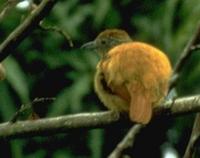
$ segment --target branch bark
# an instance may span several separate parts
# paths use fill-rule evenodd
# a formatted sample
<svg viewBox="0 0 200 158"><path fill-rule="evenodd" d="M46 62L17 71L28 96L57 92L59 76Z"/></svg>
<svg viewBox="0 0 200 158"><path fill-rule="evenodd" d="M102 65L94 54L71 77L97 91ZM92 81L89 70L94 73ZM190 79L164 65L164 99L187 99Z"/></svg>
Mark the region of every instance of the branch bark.
<svg viewBox="0 0 200 158"><path fill-rule="evenodd" d="M23 137L31 136L48 135L58 133L63 133L73 129L87 128L91 128L104 127L112 123L113 124L118 121L120 117L118 113L117 113L109 111L105 112L89 113L85 113L70 115L62 116L51 118L47 118L35 120L19 121L15 123L8 122L0 124L0 138L4 138Z"/></svg>
<svg viewBox="0 0 200 158"><path fill-rule="evenodd" d="M31 14L25 19L21 25L20 25L12 32L10 34L3 42L0 46L0 62L5 59L8 55L15 51L13 51L23 40L25 38L32 33L34 29L38 26L39 22L48 14L53 7L57 0L43 0L37 8L31 12Z"/></svg>
<svg viewBox="0 0 200 158"><path fill-rule="evenodd" d="M192 131L190 139L188 145L186 149L186 151L183 157L184 158L192 158L194 156L194 152L195 150L196 144L200 137L200 122L199 124L200 120L200 113L196 114L196 115Z"/></svg>
<svg viewBox="0 0 200 158"><path fill-rule="evenodd" d="M4 3L2 8L0 12L0 22L4 19L7 14L17 3L17 1L15 0L9 0Z"/></svg>
<svg viewBox="0 0 200 158"><path fill-rule="evenodd" d="M128 148L132 146L133 146L134 141L136 136L144 126L140 124L137 124L135 125L130 129L126 135L113 151L108 157L109 158L118 158L122 157L122 152L125 151L123 150Z"/></svg>
<svg viewBox="0 0 200 158"><path fill-rule="evenodd" d="M180 57L179 58L174 68L173 76L170 83L170 88L171 90L174 86L175 87L180 75L179 74L183 68L185 64L192 54L196 49L197 47L198 49L200 38L200 21L199 23L196 30L191 38L183 50Z"/></svg>
<svg viewBox="0 0 200 158"><path fill-rule="evenodd" d="M73 129L88 128L101 128L119 123L122 119L119 115L119 114L115 112L108 111L106 112L86 113L70 115L62 116L51 118L47 118L35 120L29 121L31 120L25 121L19 121L15 123L12 123L8 122L0 124L0 138L7 138L33 136L48 135L58 133L63 133L68 132L68 131ZM200 112L200 95L196 96L194 96L182 98L179 98L174 101L168 101L162 105L156 108L155 111L156 116L161 115L173 115L189 113L194 112Z"/></svg>
<svg viewBox="0 0 200 158"><path fill-rule="evenodd" d="M49 31L58 33L65 38L65 39L69 44L70 47L73 47L74 45L70 36L66 31L62 29L57 26L52 26L48 25L48 26L43 24L43 22L41 21L39 26L41 27L39 28L45 31Z"/></svg>

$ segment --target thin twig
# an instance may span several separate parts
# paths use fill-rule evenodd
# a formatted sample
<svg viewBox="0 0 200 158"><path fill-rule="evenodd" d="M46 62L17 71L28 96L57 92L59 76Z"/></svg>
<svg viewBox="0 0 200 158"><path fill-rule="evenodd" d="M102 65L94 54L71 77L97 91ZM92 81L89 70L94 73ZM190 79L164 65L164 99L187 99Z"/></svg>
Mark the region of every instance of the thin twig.
<svg viewBox="0 0 200 158"><path fill-rule="evenodd" d="M1 22L12 8L16 5L18 1L16 0L10 0L6 1L3 5L2 10L0 12L0 22Z"/></svg>
<svg viewBox="0 0 200 158"><path fill-rule="evenodd" d="M200 134L200 113L196 114L196 115L192 131L190 139L188 145L186 149L186 151L183 158L192 158L194 155L194 153L197 141L199 140Z"/></svg>
<svg viewBox="0 0 200 158"><path fill-rule="evenodd" d="M48 14L53 7L57 0L43 0L36 9L32 11L30 15L11 33L10 34L3 42L0 46L0 62L5 59L8 55L15 51L13 51L21 42L25 38L32 33L34 29L38 26L39 22Z"/></svg>
<svg viewBox="0 0 200 158"><path fill-rule="evenodd" d="M36 103L42 102L42 103L46 102L53 101L56 99L54 98L36 98L30 103L21 105L20 109L14 114L10 121L10 123L14 123L19 120L26 120L32 115L35 113L34 110L35 107L34 107Z"/></svg>
<svg viewBox="0 0 200 158"><path fill-rule="evenodd" d="M195 51L200 50L200 44L196 44L198 45L193 45L190 49L191 51Z"/></svg>
<svg viewBox="0 0 200 158"><path fill-rule="evenodd" d="M176 77L172 77L172 79L170 83L170 88L171 90L175 86L178 81L180 75L179 74L190 57L194 51L195 50L199 47L200 37L200 21L199 24L191 39L189 41L182 52L180 57L177 62L174 68L173 76L174 76ZM196 49L195 47L196 45Z"/></svg>
<svg viewBox="0 0 200 158"><path fill-rule="evenodd" d="M125 148L126 149L132 147L136 136L144 126L145 125L137 124L135 125L131 128L123 139L121 142L120 140L120 142L115 149L108 157L109 158L121 158L122 155Z"/></svg>
<svg viewBox="0 0 200 158"><path fill-rule="evenodd" d="M52 31L58 33L65 38L65 39L69 44L70 47L73 47L73 43L71 38L69 34L64 30L56 26L48 26L43 24L41 20L39 27L40 25L40 29L44 30L45 31Z"/></svg>
<svg viewBox="0 0 200 158"><path fill-rule="evenodd" d="M8 123L10 122L0 124L0 138L11 137L21 137L37 135L38 136L46 134L52 134L66 132L72 129L89 128L95 128L100 127L102 128L106 126L115 124L116 123L120 123L120 117L118 113L109 111L108 112L86 113L63 116L61 116L52 118L48 118L40 119L32 121L29 120L25 121L19 121L15 123ZM189 113L194 112L200 112L200 95L196 96L194 96L182 98L179 98L174 101L168 101L162 105L157 108L155 112L156 115L173 115Z"/></svg>

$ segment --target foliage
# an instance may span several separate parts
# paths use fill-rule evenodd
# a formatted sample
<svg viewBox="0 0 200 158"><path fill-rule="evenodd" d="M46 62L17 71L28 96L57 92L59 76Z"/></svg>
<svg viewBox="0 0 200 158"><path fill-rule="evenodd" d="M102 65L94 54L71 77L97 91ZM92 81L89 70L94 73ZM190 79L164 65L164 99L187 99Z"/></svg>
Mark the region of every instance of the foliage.
<svg viewBox="0 0 200 158"><path fill-rule="evenodd" d="M66 31L70 36L74 43L74 47L70 48L68 42L61 36L53 32L47 32L37 29L31 36L24 40L20 46L14 51L14 55L6 59L3 63L7 72L7 79L0 83L0 117L2 122L7 121L13 116L15 111L19 109L20 105L25 104L37 97L57 97L53 103L39 104L35 110L42 117L58 116L61 115L86 111L97 111L104 108L98 100L93 90L93 77L98 56L92 52L84 52L79 49L83 43L93 39L100 31L106 28L122 28L126 30L130 33L134 40L144 41L155 45L166 52L174 64L184 47L196 28L199 17L200 7L200 0L147 0L143 1L137 0L123 0L119 1L105 0L70 0L58 2L51 13L44 21L47 25L55 25ZM12 140L8 141L4 140L0 141L1 152L7 157L17 158L46 157L58 158L67 157L79 157L83 158L90 157L97 158L104 157L110 153L117 143L125 134L127 129L122 129L118 128L102 130L98 129L90 131L79 131L63 135L58 135L50 137ZM182 155L188 141L193 118L192 115L183 117L163 119L158 120L148 126L146 130L139 135L136 144L137 147L131 151L137 157L161 157L162 147L166 144L176 149L180 156ZM200 76L200 57L197 50L194 54L184 69L178 87L179 95L191 95L200 91L200 84L199 80ZM24 11L22 12L14 8L4 18L0 25L0 38L1 43L11 31L16 28L28 13ZM5 1L0 0L1 10Z"/></svg>

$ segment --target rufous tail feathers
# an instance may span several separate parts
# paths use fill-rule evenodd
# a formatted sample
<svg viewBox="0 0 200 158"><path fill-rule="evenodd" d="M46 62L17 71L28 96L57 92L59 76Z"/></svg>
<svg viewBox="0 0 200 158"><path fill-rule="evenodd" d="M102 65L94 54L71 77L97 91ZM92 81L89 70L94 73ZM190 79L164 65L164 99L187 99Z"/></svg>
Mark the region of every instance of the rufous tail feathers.
<svg viewBox="0 0 200 158"><path fill-rule="evenodd" d="M129 116L131 120L132 121L138 123L146 124L149 123L152 117L152 104L151 99L148 94L148 91L146 91L141 87L140 86L136 88L138 89L133 88L131 92L130 90L131 96L130 107Z"/></svg>

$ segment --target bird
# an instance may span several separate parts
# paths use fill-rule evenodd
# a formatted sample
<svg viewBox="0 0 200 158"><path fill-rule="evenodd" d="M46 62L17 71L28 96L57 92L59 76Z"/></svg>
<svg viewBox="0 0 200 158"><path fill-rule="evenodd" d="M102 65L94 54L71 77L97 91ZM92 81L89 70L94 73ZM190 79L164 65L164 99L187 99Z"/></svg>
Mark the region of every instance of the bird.
<svg viewBox="0 0 200 158"><path fill-rule="evenodd" d="M172 72L172 68L169 59L164 52L157 48L147 43L132 40L132 39L126 31L119 29L106 29L99 34L94 40L83 45L82 48L85 50L89 50L97 53L100 55L100 59L97 65L94 80L94 88L97 95L101 101L108 109L121 113L127 114L132 122L143 124L147 124L150 122L153 115L153 109L157 106L163 102L168 92L169 86L169 82Z"/></svg>

